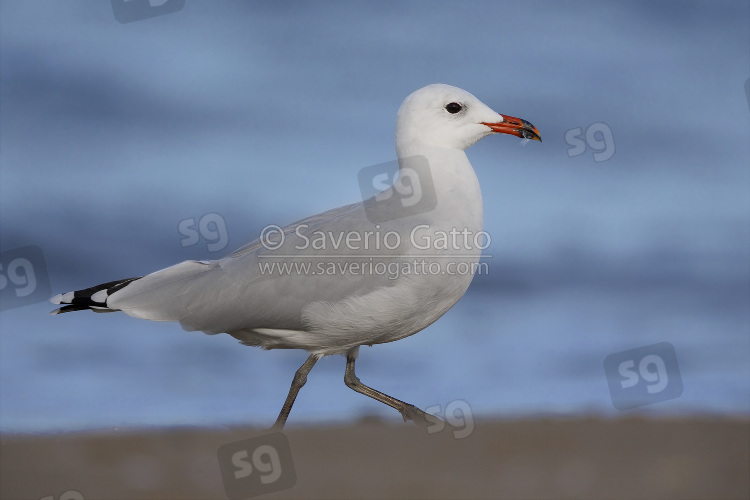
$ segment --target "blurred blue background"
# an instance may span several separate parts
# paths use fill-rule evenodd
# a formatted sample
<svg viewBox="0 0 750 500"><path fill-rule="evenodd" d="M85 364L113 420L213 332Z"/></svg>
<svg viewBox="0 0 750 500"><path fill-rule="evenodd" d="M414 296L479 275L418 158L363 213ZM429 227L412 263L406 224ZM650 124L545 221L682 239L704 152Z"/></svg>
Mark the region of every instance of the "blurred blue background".
<svg viewBox="0 0 750 500"><path fill-rule="evenodd" d="M244 2L187 1L181 11L126 24L116 22L109 1L7 1L1 2L0 221L3 252L32 244L42 249L54 294L145 273L188 259L217 258L255 238L266 223L285 224L319 211L360 200L357 175L360 168L394 159L393 132L396 111L405 96L428 83L443 82L465 88L498 112L527 119L538 127L545 142L526 144L510 136L487 138L467 151L483 187L486 230L492 235L488 276L477 276L465 297L437 323L411 338L362 350L357 374L367 384L424 408L463 398L477 417L652 414L750 414L750 111L744 85L750 74L750 8L747 2ZM119 426L272 424L306 352L268 351L243 347L227 335L210 336L116 314L78 313L52 317L52 304L41 302L0 312L0 431L47 431ZM674 345L684 387L681 397L621 413L613 407L603 367L607 355L660 342ZM396 412L344 387L344 358L331 356L318 363L297 401L289 423L344 422L369 414L397 420ZM184 248L178 223L218 212L225 222L229 244L220 252L209 252L206 239ZM576 157L588 126L612 133L595 135ZM604 162L593 157L602 140L613 155Z"/></svg>

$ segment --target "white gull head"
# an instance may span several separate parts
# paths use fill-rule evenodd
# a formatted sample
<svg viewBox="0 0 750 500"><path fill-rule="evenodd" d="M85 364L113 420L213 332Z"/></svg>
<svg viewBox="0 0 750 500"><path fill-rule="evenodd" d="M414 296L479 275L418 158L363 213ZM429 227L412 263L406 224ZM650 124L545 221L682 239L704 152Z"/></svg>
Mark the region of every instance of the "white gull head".
<svg viewBox="0 0 750 500"><path fill-rule="evenodd" d="M528 139L541 140L537 129L527 121L498 113L494 111L470 93L460 88L444 84L432 84L415 91L404 100L398 112L396 127L396 147L400 157L410 154L424 146L460 150L464 150L482 138L493 133L505 133Z"/></svg>

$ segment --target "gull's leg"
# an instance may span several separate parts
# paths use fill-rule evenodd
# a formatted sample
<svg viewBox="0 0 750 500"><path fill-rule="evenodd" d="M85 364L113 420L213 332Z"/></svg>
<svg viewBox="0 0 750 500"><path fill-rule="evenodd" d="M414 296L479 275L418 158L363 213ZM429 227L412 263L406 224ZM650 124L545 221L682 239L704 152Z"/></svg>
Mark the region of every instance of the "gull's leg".
<svg viewBox="0 0 750 500"><path fill-rule="evenodd" d="M372 388L362 383L355 373L355 361L359 350L359 346L347 352L347 361L345 375L345 384L351 389L374 399L394 408L402 414L404 421L412 420L419 426L426 427L442 421L439 418L429 414L412 405L387 395Z"/></svg>
<svg viewBox="0 0 750 500"><path fill-rule="evenodd" d="M283 430L283 428L299 391L306 382L307 378L307 375L315 364L320 358L321 354L311 354L295 374L288 395L279 415L275 423L272 428L272 430L279 431Z"/></svg>

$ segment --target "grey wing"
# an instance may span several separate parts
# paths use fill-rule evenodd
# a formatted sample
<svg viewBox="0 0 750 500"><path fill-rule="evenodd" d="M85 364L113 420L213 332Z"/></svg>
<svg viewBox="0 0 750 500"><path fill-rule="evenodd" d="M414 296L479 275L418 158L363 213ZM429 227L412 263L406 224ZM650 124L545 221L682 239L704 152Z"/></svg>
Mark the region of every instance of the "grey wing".
<svg viewBox="0 0 750 500"><path fill-rule="evenodd" d="M365 295L379 288L395 286L396 281L385 275L363 272L347 272L348 267L354 263L360 267L378 259L393 260L405 252L404 248L386 248L381 244L376 248L376 225L367 219L362 202L341 207L298 221L283 228L284 244L272 251L256 239L223 259L212 261L187 261L145 276L110 296L107 305L135 317L160 321L179 321L185 329L215 333L259 329L304 330L306 326L302 317L302 309L313 302L335 303L349 297ZM372 232L370 244L349 244L338 235L368 233ZM319 234L333 236L323 248L313 248L311 242ZM389 229L381 228L380 234L400 230L394 222Z"/></svg>

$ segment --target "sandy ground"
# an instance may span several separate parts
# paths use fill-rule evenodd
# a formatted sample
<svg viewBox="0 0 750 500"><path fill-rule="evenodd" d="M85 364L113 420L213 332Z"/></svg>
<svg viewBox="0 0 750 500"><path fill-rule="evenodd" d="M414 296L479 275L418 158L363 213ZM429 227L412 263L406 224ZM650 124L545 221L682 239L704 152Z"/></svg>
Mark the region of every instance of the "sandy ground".
<svg viewBox="0 0 750 500"><path fill-rule="evenodd" d="M232 482L229 487L241 498L249 498L267 491L261 498L675 498L750 498L750 421L746 419L657 419L625 418L609 419L479 421L468 437L448 429L432 434L411 424L395 425L366 420L347 426L287 428L289 453L285 450L282 436L262 450L258 447L270 439L268 434L255 429L178 429L134 430L58 435L3 435L0 459L0 496L5 499L53 500L227 498L216 451L225 444L224 468ZM261 453L253 463L253 449Z"/></svg>

